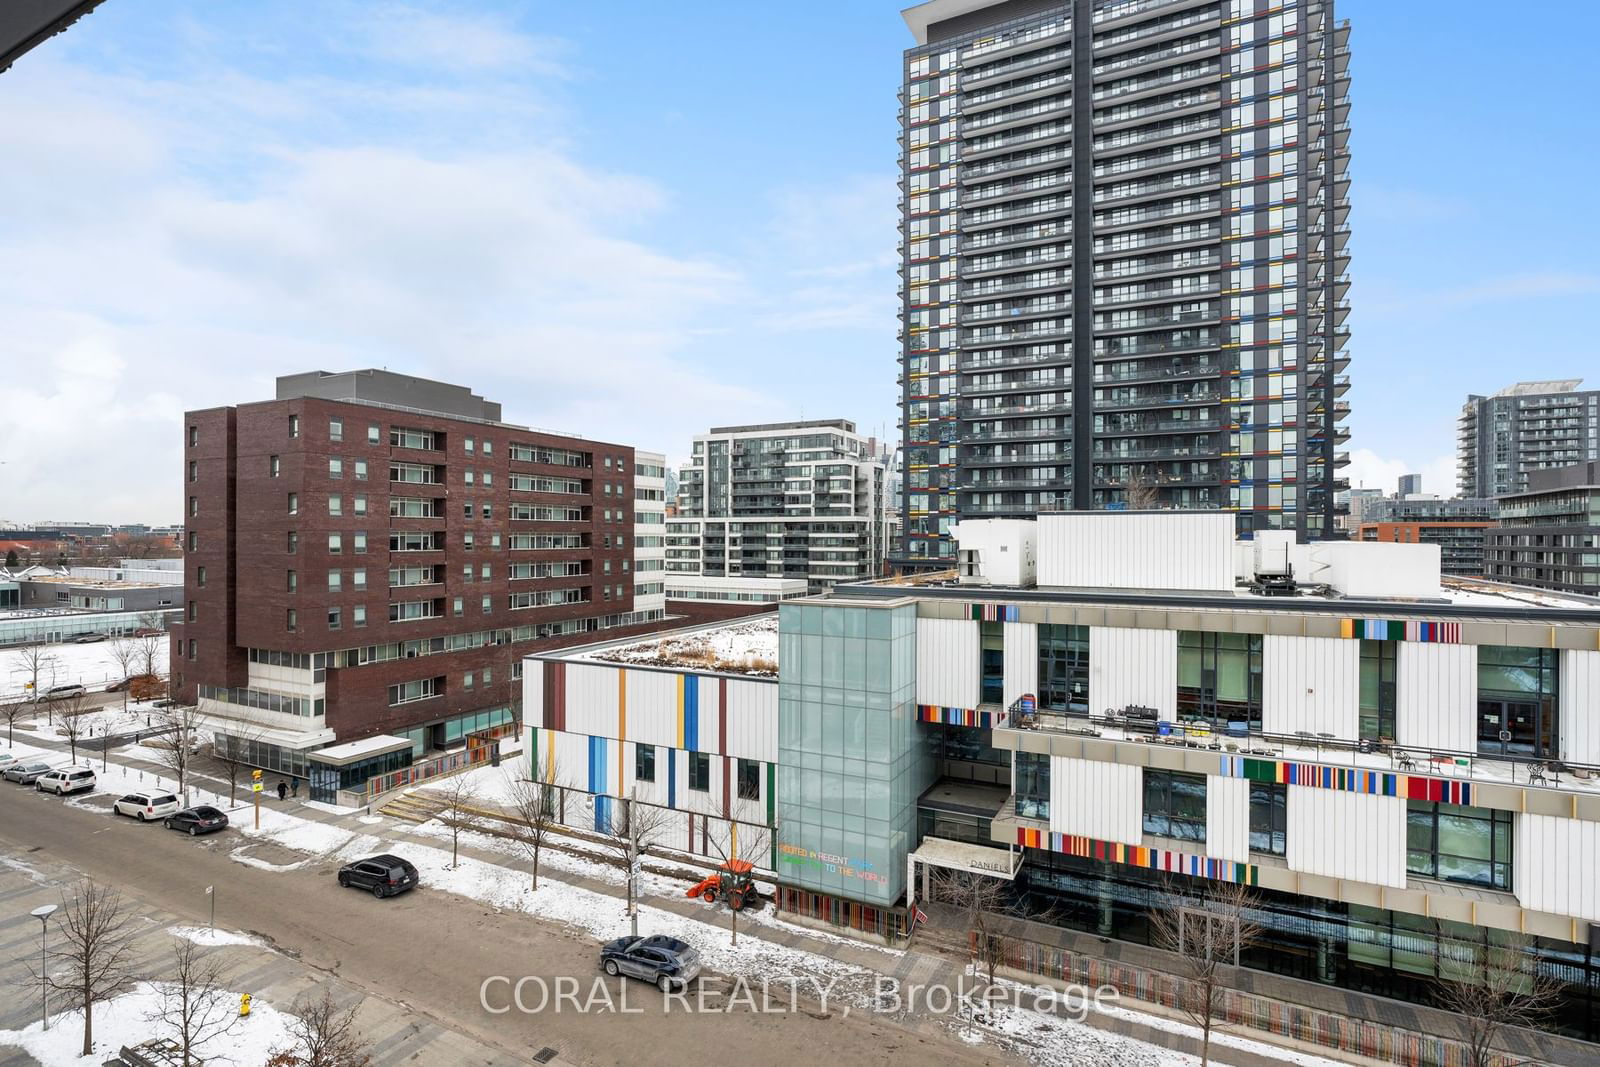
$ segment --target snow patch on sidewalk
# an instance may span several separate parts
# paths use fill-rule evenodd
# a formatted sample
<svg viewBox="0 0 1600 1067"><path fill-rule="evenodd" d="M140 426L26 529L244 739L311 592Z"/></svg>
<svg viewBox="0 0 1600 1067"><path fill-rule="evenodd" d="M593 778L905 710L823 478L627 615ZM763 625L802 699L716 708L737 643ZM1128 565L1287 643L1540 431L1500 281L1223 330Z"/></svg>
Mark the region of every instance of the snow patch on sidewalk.
<svg viewBox="0 0 1600 1067"><path fill-rule="evenodd" d="M238 932L186 926L175 926L168 928L168 932L172 935L205 947L241 946L258 947L267 947L262 939Z"/></svg>

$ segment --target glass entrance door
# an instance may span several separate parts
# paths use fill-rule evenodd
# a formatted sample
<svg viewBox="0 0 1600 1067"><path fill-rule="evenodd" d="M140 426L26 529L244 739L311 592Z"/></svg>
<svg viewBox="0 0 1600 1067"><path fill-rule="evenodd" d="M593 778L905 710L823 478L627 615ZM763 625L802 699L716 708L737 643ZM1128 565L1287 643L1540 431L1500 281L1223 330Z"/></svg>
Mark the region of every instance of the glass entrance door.
<svg viewBox="0 0 1600 1067"><path fill-rule="evenodd" d="M1541 713L1541 706L1538 702L1497 699L1479 699L1479 751L1483 753L1531 756L1548 756L1554 754L1553 722Z"/></svg>

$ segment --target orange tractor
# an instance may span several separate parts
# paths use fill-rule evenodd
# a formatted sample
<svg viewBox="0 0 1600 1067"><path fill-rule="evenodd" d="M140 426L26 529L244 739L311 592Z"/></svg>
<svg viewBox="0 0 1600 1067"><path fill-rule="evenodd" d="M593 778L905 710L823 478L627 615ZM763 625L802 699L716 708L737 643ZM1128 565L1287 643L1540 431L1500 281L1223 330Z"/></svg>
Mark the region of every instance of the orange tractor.
<svg viewBox="0 0 1600 1067"><path fill-rule="evenodd" d="M687 890L686 895L691 898L702 898L708 903L713 903L720 897L724 898L733 910L738 911L755 900L757 895L753 875L753 865L747 861L734 859L722 864L718 870Z"/></svg>

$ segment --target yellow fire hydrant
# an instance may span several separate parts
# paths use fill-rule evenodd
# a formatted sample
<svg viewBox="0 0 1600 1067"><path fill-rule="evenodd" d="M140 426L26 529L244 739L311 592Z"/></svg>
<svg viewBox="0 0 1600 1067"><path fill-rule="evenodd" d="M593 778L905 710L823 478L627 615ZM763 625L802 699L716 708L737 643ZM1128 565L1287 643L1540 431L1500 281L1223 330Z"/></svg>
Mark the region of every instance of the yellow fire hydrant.
<svg viewBox="0 0 1600 1067"><path fill-rule="evenodd" d="M241 1018L249 1016L251 1008L251 995L247 993L241 995L239 1014Z"/></svg>

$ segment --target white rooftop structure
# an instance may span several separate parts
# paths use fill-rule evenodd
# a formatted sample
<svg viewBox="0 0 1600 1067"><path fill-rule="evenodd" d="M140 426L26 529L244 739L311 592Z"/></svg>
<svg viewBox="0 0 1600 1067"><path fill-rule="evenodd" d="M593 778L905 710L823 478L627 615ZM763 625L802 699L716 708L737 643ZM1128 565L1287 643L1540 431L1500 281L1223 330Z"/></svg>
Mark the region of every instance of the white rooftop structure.
<svg viewBox="0 0 1600 1067"><path fill-rule="evenodd" d="M1572 379L1521 382L1502 388L1491 395L1497 397L1537 395L1575 391L1583 382L1583 378Z"/></svg>

